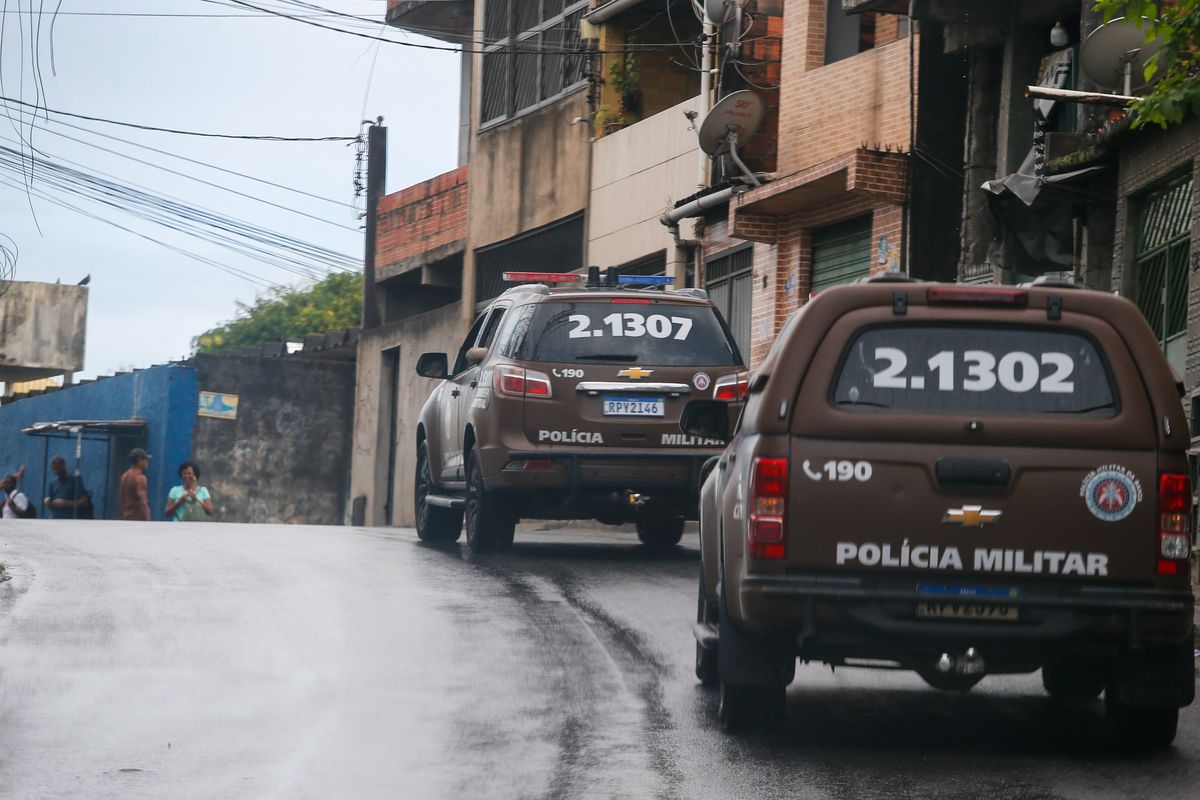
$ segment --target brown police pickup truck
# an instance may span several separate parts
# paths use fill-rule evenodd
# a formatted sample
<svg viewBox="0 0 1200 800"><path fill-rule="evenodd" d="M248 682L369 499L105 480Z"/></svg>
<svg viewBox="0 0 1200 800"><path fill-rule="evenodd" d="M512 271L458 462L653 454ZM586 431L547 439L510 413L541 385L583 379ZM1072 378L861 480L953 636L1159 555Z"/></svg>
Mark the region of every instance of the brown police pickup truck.
<svg viewBox="0 0 1200 800"><path fill-rule="evenodd" d="M596 519L604 523L636 522L639 539L650 547L670 547L679 542L686 519L695 519L700 469L724 445L721 440L681 434L678 420L687 400L705 396L724 406L740 405L748 379L737 346L708 296L697 290L668 291L659 277L601 275L591 267L586 285L551 289L558 283L581 283L576 274L506 273L506 280L529 282L510 288L479 315L451 364L445 353L426 353L418 360L418 374L442 379L423 407L417 427L418 454L415 499L418 535L425 541L456 542L465 524L467 544L474 552L510 546L519 518Z"/></svg>
<svg viewBox="0 0 1200 800"><path fill-rule="evenodd" d="M1190 562L1193 502L1186 455L1188 434L1175 379L1152 332L1132 302L1065 283L996 288L912 282L892 278L832 289L815 298L789 321L751 382L739 430L707 476L701 494L702 569L697 626L697 674L704 684L720 683L720 722L729 730L750 722L779 722L797 658L837 665L914 670L936 688L967 690L986 674L1040 672L1052 698L1093 702L1103 691L1114 732L1131 746L1166 747L1175 737L1178 709L1192 703L1195 686ZM681 424L693 436L717 436L727 422L723 405L689 403Z"/></svg>

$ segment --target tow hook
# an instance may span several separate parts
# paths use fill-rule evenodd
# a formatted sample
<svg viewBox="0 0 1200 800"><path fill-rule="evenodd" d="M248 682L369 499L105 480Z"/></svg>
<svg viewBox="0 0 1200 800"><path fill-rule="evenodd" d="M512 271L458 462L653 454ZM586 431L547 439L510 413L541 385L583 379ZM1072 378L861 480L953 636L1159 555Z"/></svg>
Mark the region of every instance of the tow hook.
<svg viewBox="0 0 1200 800"><path fill-rule="evenodd" d="M963 655L953 656L945 652L936 660L936 669L940 674L983 675L986 669L985 661L977 649L969 646Z"/></svg>
<svg viewBox="0 0 1200 800"><path fill-rule="evenodd" d="M634 507L644 506L649 498L645 495L636 492L628 491L622 499L622 504Z"/></svg>

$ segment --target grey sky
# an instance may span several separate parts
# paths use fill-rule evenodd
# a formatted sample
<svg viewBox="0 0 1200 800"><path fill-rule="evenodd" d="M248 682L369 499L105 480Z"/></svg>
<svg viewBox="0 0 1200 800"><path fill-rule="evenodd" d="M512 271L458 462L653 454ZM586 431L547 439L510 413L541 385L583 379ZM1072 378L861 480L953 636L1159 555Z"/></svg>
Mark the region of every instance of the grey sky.
<svg viewBox="0 0 1200 800"><path fill-rule="evenodd" d="M56 0L7 0L0 64L4 96L35 100L27 14L23 60L15 10L45 7L40 61L48 107L89 115L192 130L301 136L354 135L358 130L369 74L375 64L366 117L383 116L389 129L388 191L393 191L455 166L458 80L458 55L371 42L276 18L222 19L59 16L54 31L55 76L51 74L48 25ZM38 231L24 191L0 185L0 229L21 248L16 279L73 282L92 274L85 373L93 375L185 356L192 336L236 315L235 301L250 302L260 289L243 279L34 197ZM166 195L360 258L362 233L338 228L196 183L54 135L57 131L353 228L358 226L351 210L237 178L57 124L54 118L37 122L31 143L47 157L71 161ZM343 143L312 144L235 142L144 132L76 120L65 121L347 203L352 199L353 147ZM102 206L66 196L67 201L146 234L280 283L299 283L294 275ZM63 0L62 11L225 13L235 9L200 0ZM385 0L313 0L332 9L382 19ZM0 116L0 146L17 147L18 136L11 121ZM385 37L439 45L389 28ZM14 180L12 173L0 170L0 180Z"/></svg>

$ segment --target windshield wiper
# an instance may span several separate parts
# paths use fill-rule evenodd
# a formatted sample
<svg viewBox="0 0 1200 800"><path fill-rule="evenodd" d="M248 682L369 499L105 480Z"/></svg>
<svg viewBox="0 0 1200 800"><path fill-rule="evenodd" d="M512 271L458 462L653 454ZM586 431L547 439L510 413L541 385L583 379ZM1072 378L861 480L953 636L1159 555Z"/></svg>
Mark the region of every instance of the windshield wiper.
<svg viewBox="0 0 1200 800"><path fill-rule="evenodd" d="M633 362L638 360L638 356L631 354L618 354L602 353L600 354L588 354L576 355L574 360L606 360L628 362Z"/></svg>
<svg viewBox="0 0 1200 800"><path fill-rule="evenodd" d="M1115 408L1115 403L1109 402L1102 404L1079 409L1059 410L1050 410L1046 413L1059 414L1067 414L1080 415L1102 410Z"/></svg>
<svg viewBox="0 0 1200 800"><path fill-rule="evenodd" d="M838 406L855 405L888 409L893 408L889 405L876 402L861 400L856 401L848 400L837 400L836 402Z"/></svg>

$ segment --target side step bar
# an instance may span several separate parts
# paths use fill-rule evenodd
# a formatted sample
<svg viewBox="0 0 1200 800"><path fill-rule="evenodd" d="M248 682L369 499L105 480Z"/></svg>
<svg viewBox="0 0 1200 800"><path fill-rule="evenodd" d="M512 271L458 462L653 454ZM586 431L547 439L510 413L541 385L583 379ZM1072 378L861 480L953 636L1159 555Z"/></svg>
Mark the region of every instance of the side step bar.
<svg viewBox="0 0 1200 800"><path fill-rule="evenodd" d="M425 499L428 505L455 510L464 510L466 505L465 498L439 495L427 495Z"/></svg>

